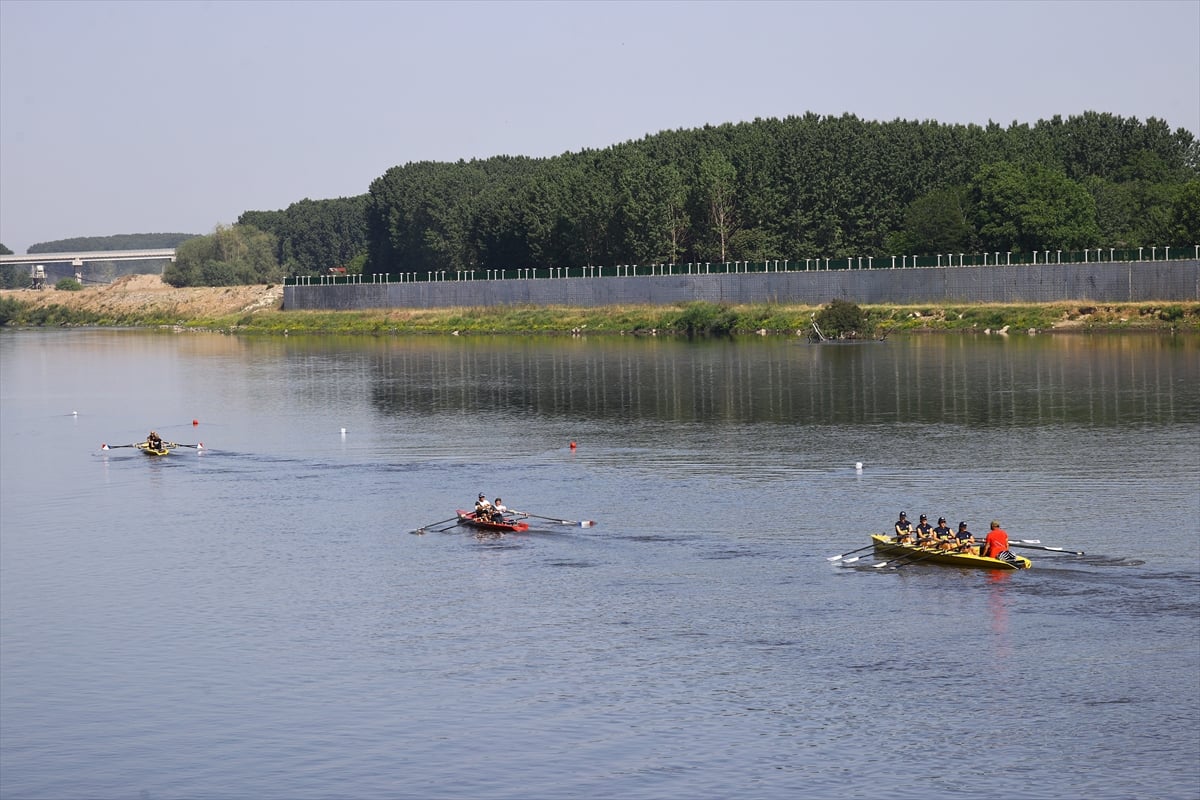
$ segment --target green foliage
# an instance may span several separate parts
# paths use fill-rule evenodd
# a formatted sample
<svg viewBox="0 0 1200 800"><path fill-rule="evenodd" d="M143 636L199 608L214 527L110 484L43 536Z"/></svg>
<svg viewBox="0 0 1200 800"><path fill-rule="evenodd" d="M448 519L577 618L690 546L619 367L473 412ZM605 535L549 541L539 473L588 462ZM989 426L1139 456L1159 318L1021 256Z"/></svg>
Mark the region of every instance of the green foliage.
<svg viewBox="0 0 1200 800"><path fill-rule="evenodd" d="M1200 180L1192 180L1178 188L1171 212L1169 239L1173 247L1184 247L1200 243Z"/></svg>
<svg viewBox="0 0 1200 800"><path fill-rule="evenodd" d="M897 253L927 255L933 254L970 252L975 249L975 230L966 217L970 208L967 187L947 187L935 190L913 201L905 211L903 232L896 235L890 242L890 249Z"/></svg>
<svg viewBox="0 0 1200 800"><path fill-rule="evenodd" d="M17 288L27 288L30 284L30 278L28 268L21 265L13 264L0 265L0 288L10 289Z"/></svg>
<svg viewBox="0 0 1200 800"><path fill-rule="evenodd" d="M6 297L0 297L0 327L7 325L18 316L24 307L22 303L12 298Z"/></svg>
<svg viewBox="0 0 1200 800"><path fill-rule="evenodd" d="M217 226L212 235L192 238L181 244L176 250L176 262L163 270L163 281L174 286L213 286L273 283L282 279L283 271L275 257L277 241L274 235L259 230L249 225Z"/></svg>
<svg viewBox="0 0 1200 800"><path fill-rule="evenodd" d="M52 327L72 325L90 325L100 323L104 321L99 314L85 310L73 309L55 304L36 306L15 302L15 305L9 304L3 310L3 324L37 327Z"/></svg>
<svg viewBox="0 0 1200 800"><path fill-rule="evenodd" d="M349 260L346 265L347 275L362 275L367 262L367 255L364 251Z"/></svg>
<svg viewBox="0 0 1200 800"><path fill-rule="evenodd" d="M1084 188L1059 171L1039 166L1023 169L1011 163L998 163L985 166L976 175L971 184L975 222L984 251L1018 251L1076 249L1094 246L1100 239L1095 200Z"/></svg>
<svg viewBox="0 0 1200 800"><path fill-rule="evenodd" d="M56 290L69 291L78 291L82 289L82 284L74 278L70 277L65 277L57 281L54 287Z"/></svg>
<svg viewBox="0 0 1200 800"><path fill-rule="evenodd" d="M0 243L0 255L12 255L13 251L6 246Z"/></svg>
<svg viewBox="0 0 1200 800"><path fill-rule="evenodd" d="M365 245L332 263L345 264L358 252L367 251L366 273L387 273L748 260L950 252L1067 249L1190 241L1195 204L1180 198L1179 186L1200 179L1200 150L1192 133L1161 123L1088 112L1080 116L1008 126L945 125L914 121L870 122L848 115L823 117L816 114L665 132L606 148L543 159L501 157L452 163L419 162L395 167L373 182L364 201ZM285 225L286 212L255 212L276 215L255 223L280 235L280 258L305 268L299 234Z"/></svg>
<svg viewBox="0 0 1200 800"><path fill-rule="evenodd" d="M306 198L281 211L246 211L238 218L238 225L253 227L276 236L275 258L287 273L313 275L324 273L331 267L344 266L367 250L366 217L367 194L354 197L315 201Z"/></svg>
<svg viewBox="0 0 1200 800"><path fill-rule="evenodd" d="M30 254L45 253L84 252L175 248L181 243L195 236L195 234L177 233L143 233L141 234L126 234L98 237L79 237L40 243L30 246L27 251Z"/></svg>
<svg viewBox="0 0 1200 800"><path fill-rule="evenodd" d="M1159 319L1168 322L1172 322L1180 320L1184 317L1184 310L1182 306L1176 305L1171 305L1160 310L1157 315Z"/></svg>
<svg viewBox="0 0 1200 800"><path fill-rule="evenodd" d="M703 301L686 304L682 312L671 327L690 336L701 335L710 335L727 336L735 332L738 326L738 315L731 307Z"/></svg>
<svg viewBox="0 0 1200 800"><path fill-rule="evenodd" d="M814 319L826 338L862 338L868 334L866 317L863 311L858 305L848 301L839 299L834 299L817 313Z"/></svg>
<svg viewBox="0 0 1200 800"><path fill-rule="evenodd" d="M714 151L706 154L700 164L699 187L707 213L708 247L702 254L714 261L726 261L729 257L730 241L737 229L736 205L737 185L737 169L723 153Z"/></svg>

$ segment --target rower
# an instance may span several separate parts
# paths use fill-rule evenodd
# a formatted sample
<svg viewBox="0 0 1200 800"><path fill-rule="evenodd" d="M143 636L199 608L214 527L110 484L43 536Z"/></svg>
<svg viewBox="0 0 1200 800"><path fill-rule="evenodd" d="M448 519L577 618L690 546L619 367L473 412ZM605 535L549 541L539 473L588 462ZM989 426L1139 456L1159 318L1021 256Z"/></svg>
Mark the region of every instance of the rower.
<svg viewBox="0 0 1200 800"><path fill-rule="evenodd" d="M969 553L974 551L973 544L974 540L974 536L968 529L966 521L959 521L957 533L955 537L957 544L955 550L959 552Z"/></svg>
<svg viewBox="0 0 1200 800"><path fill-rule="evenodd" d="M475 508L475 519L481 521L491 521L494 509L484 493L479 493Z"/></svg>
<svg viewBox="0 0 1200 800"><path fill-rule="evenodd" d="M898 544L912 544L912 526L906 516L906 512L901 511L898 520L895 524L895 542Z"/></svg>
<svg viewBox="0 0 1200 800"><path fill-rule="evenodd" d="M933 527L928 522L927 514L921 514L918 526L916 528L916 538L918 546L928 546L934 543Z"/></svg>
<svg viewBox="0 0 1200 800"><path fill-rule="evenodd" d="M953 538L955 533L947 526L945 517L939 517L938 524L933 530L933 534L936 539L938 549L948 551L953 549L954 545Z"/></svg>
<svg viewBox="0 0 1200 800"><path fill-rule="evenodd" d="M157 450L162 449L162 438L153 430L147 435L147 446L151 449Z"/></svg>
<svg viewBox="0 0 1200 800"><path fill-rule="evenodd" d="M508 508L503 505L502 497L496 497L493 505L494 511L494 521L499 522L504 522L504 515L508 512Z"/></svg>

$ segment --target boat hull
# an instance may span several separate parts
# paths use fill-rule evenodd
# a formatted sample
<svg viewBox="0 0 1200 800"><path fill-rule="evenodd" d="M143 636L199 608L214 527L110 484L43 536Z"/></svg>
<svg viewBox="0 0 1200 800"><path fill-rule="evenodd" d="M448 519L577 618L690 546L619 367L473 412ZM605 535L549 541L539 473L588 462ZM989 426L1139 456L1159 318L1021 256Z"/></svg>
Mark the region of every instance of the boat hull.
<svg viewBox="0 0 1200 800"><path fill-rule="evenodd" d="M147 455L150 456L164 456L169 454L171 450L164 446L156 447L152 447L146 443L138 443L137 448Z"/></svg>
<svg viewBox="0 0 1200 800"><path fill-rule="evenodd" d="M458 518L458 524L495 532L522 532L528 530L529 524L523 521L517 521L510 523L498 523L479 520L475 519L474 512L465 511L460 509L456 511Z"/></svg>
<svg viewBox="0 0 1200 800"><path fill-rule="evenodd" d="M919 561L925 564L936 564L978 569L1005 570L1025 569L1032 566L1032 562L1027 558L1018 556L1015 562L981 556L971 553L959 553L941 552L923 547L895 544L892 538L881 534L871 536L876 554L893 559L907 557L914 562Z"/></svg>

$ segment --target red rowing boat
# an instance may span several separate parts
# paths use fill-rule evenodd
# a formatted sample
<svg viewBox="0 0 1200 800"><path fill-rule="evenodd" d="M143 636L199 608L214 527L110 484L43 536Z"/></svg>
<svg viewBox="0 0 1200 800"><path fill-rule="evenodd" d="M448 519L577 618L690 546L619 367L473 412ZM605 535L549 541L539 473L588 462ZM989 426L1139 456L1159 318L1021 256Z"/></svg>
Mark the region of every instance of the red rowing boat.
<svg viewBox="0 0 1200 800"><path fill-rule="evenodd" d="M496 532L522 532L528 530L529 524L512 517L506 518L506 522L495 522L476 519L475 512L469 512L460 509L456 511L459 524Z"/></svg>

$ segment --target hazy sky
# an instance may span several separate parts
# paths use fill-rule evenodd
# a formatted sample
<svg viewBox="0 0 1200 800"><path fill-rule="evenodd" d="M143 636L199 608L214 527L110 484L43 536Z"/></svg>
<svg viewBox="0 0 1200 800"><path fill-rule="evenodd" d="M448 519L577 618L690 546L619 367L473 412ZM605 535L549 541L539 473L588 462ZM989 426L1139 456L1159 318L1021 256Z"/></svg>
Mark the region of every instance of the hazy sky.
<svg viewBox="0 0 1200 800"><path fill-rule="evenodd" d="M506 154L542 157L610 145L666 130L815 112L874 120L910 119L1006 125L1092 110L1143 119L1153 116L1200 134L1200 0L1117 2L443 2L88 2L0 0L0 241L19 254L35 243L70 237L152 232L208 233L247 210L278 210L296 201L361 194L390 167L421 160L452 161Z"/></svg>

